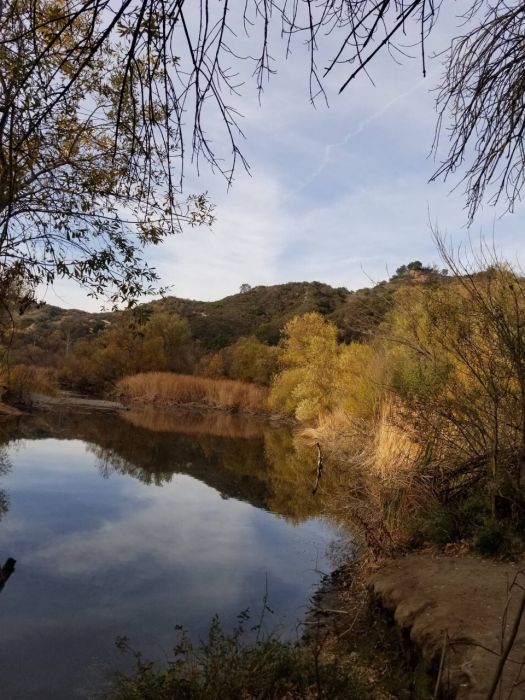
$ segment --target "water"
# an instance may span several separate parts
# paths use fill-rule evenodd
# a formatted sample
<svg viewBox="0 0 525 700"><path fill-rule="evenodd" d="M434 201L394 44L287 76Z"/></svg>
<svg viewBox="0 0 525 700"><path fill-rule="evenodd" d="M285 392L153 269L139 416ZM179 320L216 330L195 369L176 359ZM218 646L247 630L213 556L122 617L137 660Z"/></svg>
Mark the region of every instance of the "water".
<svg viewBox="0 0 525 700"><path fill-rule="evenodd" d="M123 634L150 659L162 660L175 643L175 624L183 625L195 640L205 635L213 615L218 614L226 629L233 626L240 611L249 609L254 623L258 622L266 595L273 614L266 612L262 625L287 637L296 635L298 622L322 574L330 568L326 551L335 534L330 525L319 517L320 501L311 494L316 459L307 448L297 449L288 430L221 415L208 417L132 411L124 416L68 412L44 414L0 425L0 564L10 557L17 559L16 570L0 592L0 676L2 700L92 697L106 684L111 669L122 668L124 661L115 649L114 638Z"/></svg>

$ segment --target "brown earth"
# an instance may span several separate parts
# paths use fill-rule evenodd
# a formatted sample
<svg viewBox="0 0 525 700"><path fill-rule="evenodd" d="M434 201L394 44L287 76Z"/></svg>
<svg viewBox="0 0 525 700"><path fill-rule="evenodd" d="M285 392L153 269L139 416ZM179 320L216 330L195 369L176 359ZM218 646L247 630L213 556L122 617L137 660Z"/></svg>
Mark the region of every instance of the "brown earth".
<svg viewBox="0 0 525 700"><path fill-rule="evenodd" d="M505 644L509 637L524 592L525 578L525 562L506 562L487 560L470 556L452 556L423 554L412 554L385 563L370 577L369 586L375 598L386 609L392 612L398 625L409 634L412 642L420 648L424 656L438 667L443 656L442 687L448 687L459 700L487 700ZM517 637L504 667L501 686L493 697L504 700L525 698L525 620L519 628Z"/></svg>
<svg viewBox="0 0 525 700"><path fill-rule="evenodd" d="M125 406L118 402L100 399L87 398L74 395L69 395L65 392L55 396L51 396L35 393L30 395L32 406L39 408L56 408L69 407L77 409L84 409L106 411L110 411L108 412L127 410Z"/></svg>

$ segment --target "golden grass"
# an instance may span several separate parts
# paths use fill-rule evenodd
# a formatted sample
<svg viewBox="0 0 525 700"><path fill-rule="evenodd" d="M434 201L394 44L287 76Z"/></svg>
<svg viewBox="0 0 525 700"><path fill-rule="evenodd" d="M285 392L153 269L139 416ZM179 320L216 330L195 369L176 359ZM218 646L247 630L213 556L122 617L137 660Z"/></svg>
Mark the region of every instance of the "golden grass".
<svg viewBox="0 0 525 700"><path fill-rule="evenodd" d="M258 413L267 412L267 391L259 386L238 381L223 379L214 379L189 375L184 375L166 372L141 373L124 378L117 383L115 394L124 400L161 405L193 405L235 412Z"/></svg>
<svg viewBox="0 0 525 700"><path fill-rule="evenodd" d="M383 405L377 419L369 454L367 461L371 469L384 481L394 481L402 479L412 473L421 455L420 447L412 440L407 430L403 429L397 421L395 403L387 401Z"/></svg>
<svg viewBox="0 0 525 700"><path fill-rule="evenodd" d="M50 396L55 396L58 392L57 372L51 368L32 365L19 364L10 368L1 379L2 383L6 385L9 391L17 397L21 399L26 399L32 394L42 394Z"/></svg>
<svg viewBox="0 0 525 700"><path fill-rule="evenodd" d="M299 436L306 440L310 445L318 441L322 446L324 454L338 462L353 463L362 461L361 454L364 444L368 438L370 433L367 422L355 419L342 409L337 409L332 412L319 417L315 426L308 427L299 431Z"/></svg>
<svg viewBox="0 0 525 700"><path fill-rule="evenodd" d="M165 410L161 411L156 408L146 407L145 409L122 412L121 417L135 426L155 432L173 432L188 435L210 435L218 437L249 439L264 437L264 424L259 420L242 417L223 412L208 412L204 414L193 411L191 413L173 410L169 413Z"/></svg>
<svg viewBox="0 0 525 700"><path fill-rule="evenodd" d="M317 425L303 430L300 435L309 442L320 442L326 453L340 461L357 466L362 470L386 482L402 480L412 472L420 456L420 448L410 437L409 433L400 426L395 404L385 400L375 420L355 419L342 410L337 410L318 419Z"/></svg>
<svg viewBox="0 0 525 700"><path fill-rule="evenodd" d="M310 442L319 442L326 460L325 472L331 471L335 480L328 497L331 511L348 524L358 541L365 542L375 557L392 554L405 545L407 533L406 525L422 500L428 497L426 488L417 477L421 449L410 439L410 433L403 428L401 416L394 403L386 401L373 419L356 419L340 409L319 419L316 426L302 431L301 436Z"/></svg>

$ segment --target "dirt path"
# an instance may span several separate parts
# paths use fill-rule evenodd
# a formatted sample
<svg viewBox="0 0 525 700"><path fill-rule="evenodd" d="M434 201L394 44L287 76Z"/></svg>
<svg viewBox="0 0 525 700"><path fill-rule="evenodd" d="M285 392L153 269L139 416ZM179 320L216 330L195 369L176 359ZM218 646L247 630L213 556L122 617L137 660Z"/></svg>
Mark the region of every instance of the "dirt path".
<svg viewBox="0 0 525 700"><path fill-rule="evenodd" d="M487 700L501 655L503 630L504 642L508 639L523 592L521 586L514 586L509 597L509 588L516 577L519 585L525 585L525 562L514 563L496 562L469 556L453 557L414 554L385 563L370 579L371 590L382 606L393 612L397 624L408 632L412 641L420 647L425 657L439 663L443 650L445 635L447 640L442 678L445 688L448 684L459 700ZM519 700L525 698L525 670L522 663L525 657L525 615L515 642L504 669L502 690L493 696L499 700ZM509 603L505 625L503 615L508 599Z"/></svg>

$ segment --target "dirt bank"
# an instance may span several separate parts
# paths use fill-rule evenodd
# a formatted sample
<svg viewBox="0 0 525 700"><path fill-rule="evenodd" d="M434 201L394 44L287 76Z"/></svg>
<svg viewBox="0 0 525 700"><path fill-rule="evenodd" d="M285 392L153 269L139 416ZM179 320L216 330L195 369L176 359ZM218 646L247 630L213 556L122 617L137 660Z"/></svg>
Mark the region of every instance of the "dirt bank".
<svg viewBox="0 0 525 700"><path fill-rule="evenodd" d="M441 676L443 687L449 686L459 700L487 700L505 644L510 635L523 593L525 562L511 563L491 561L469 556L454 557L413 554L383 564L369 579L371 592L384 608L392 612L396 622L422 651L424 656L438 666L444 650L443 670ZM525 657L525 620L520 627L514 644L504 667L501 693L495 693L494 698L525 698L525 670L523 661Z"/></svg>
<svg viewBox="0 0 525 700"><path fill-rule="evenodd" d="M56 408L69 407L77 409L87 409L114 412L112 411L128 410L124 405L118 402L106 400L81 397L64 393L54 396L49 396L41 394L31 394L30 400L32 406L39 408Z"/></svg>

